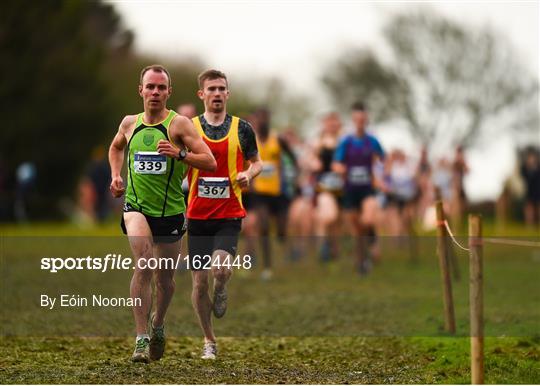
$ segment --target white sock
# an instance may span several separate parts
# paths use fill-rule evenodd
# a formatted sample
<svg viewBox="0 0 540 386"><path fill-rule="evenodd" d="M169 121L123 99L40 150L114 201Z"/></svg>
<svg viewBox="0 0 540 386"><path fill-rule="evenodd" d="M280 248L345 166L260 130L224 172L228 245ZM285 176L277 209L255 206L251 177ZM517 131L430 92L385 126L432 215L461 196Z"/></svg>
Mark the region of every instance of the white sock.
<svg viewBox="0 0 540 386"><path fill-rule="evenodd" d="M149 335L145 333L146 334L138 334L136 338L136 342L137 342L141 339L147 338L146 339L150 340L150 339Z"/></svg>

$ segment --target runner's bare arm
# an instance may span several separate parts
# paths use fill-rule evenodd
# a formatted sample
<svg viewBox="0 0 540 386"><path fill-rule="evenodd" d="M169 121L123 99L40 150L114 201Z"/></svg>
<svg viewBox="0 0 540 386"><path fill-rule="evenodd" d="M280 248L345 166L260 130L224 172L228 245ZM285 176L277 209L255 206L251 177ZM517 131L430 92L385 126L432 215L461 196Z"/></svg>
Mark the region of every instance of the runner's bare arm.
<svg viewBox="0 0 540 386"><path fill-rule="evenodd" d="M124 150L127 144L126 134L130 125L132 125L134 121L134 116L126 116L122 121L116 134L109 148L109 154L108 154L111 171L111 180L110 190L114 198L115 197L120 197L124 194L125 190L122 177L120 175L124 159Z"/></svg>
<svg viewBox="0 0 540 386"><path fill-rule="evenodd" d="M335 161L333 163L332 161L331 167L334 172L339 174L344 175L346 174L346 166L344 163Z"/></svg>
<svg viewBox="0 0 540 386"><path fill-rule="evenodd" d="M242 189L248 187L252 179L259 175L262 169L262 161L258 152L256 155L249 159L249 166L247 170L238 173L237 177L237 181Z"/></svg>
<svg viewBox="0 0 540 386"><path fill-rule="evenodd" d="M174 158L179 158L179 154L180 150L185 148L190 150L182 161L191 166L198 169L213 172L217 169L217 164L214 157L209 148L195 129L192 122L188 118L181 116L176 116L171 123L169 130L169 134L173 143L163 140L159 141L157 149L159 153Z"/></svg>

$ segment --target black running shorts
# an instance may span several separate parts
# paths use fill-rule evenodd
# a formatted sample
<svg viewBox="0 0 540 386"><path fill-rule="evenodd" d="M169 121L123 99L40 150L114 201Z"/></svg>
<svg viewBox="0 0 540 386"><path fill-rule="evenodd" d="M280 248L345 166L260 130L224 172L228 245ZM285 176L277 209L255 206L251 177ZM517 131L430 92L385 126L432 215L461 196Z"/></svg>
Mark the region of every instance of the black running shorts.
<svg viewBox="0 0 540 386"><path fill-rule="evenodd" d="M158 217L148 216L138 210L126 202L123 209L123 213L134 212L138 212L144 215L152 233L154 243L173 243L181 239L185 232L187 224L183 213L171 216ZM121 228L124 234L127 234L127 230L125 224L124 217L122 214L121 223Z"/></svg>
<svg viewBox="0 0 540 386"><path fill-rule="evenodd" d="M202 262L202 266L207 266L207 260L211 259L212 254L217 250L224 250L234 257L237 253L237 247L239 234L241 230L241 219L215 219L205 220L189 219L187 228L188 234L188 249L191 269L195 271L193 261L195 255Z"/></svg>

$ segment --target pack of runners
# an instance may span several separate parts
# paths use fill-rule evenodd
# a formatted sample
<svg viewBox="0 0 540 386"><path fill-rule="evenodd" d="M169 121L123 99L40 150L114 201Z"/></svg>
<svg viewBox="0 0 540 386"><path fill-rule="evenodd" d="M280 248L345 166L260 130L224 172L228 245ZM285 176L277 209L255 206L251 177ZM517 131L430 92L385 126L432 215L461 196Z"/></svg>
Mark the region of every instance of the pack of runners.
<svg viewBox="0 0 540 386"><path fill-rule="evenodd" d="M187 104L179 106L179 114L166 106L172 91L170 74L162 65L151 65L141 71L139 90L143 103L143 112L124 117L108 151L112 178L110 189L114 197L125 196L120 228L127 235L135 261L179 257L182 237L187 230L187 262L192 278L192 301L204 338L202 359L216 359L217 347L211 316L222 318L227 310L227 285L236 264L259 265L262 279L269 280L273 276L272 231L285 248L280 248L288 260L297 261L307 256L315 244L320 262L329 262L343 255L339 236L346 235L353 241L354 265L360 276L367 275L381 258L377 234L413 235L415 221L426 216L436 194L448 200L458 196L456 208L463 208L464 199L463 178L468 169L462 152L459 148L454 163L442 160L433 169L428 161L427 150L423 149L418 160L413 160L398 148L386 154L377 138L369 131L367 106L361 102L352 104L350 114L353 130L345 134L340 114L332 112L322 116L320 133L314 141L305 141L291 128L279 131L272 128L269 109L260 108L244 119L228 114L229 85L225 73L209 69L199 75L197 95L204 105L204 113L197 116L195 106ZM162 358L165 348L165 317L175 289L175 267L148 269L146 264L136 264L130 286L130 297L141 299L141 305L132 307L137 335L132 360L146 363ZM246 237L246 253L237 253L240 233ZM155 309L152 313L152 279L156 289ZM120 174L125 160L127 167L126 182ZM254 257L249 261L236 261L241 255ZM317 243L310 243L310 236L316 236Z"/></svg>

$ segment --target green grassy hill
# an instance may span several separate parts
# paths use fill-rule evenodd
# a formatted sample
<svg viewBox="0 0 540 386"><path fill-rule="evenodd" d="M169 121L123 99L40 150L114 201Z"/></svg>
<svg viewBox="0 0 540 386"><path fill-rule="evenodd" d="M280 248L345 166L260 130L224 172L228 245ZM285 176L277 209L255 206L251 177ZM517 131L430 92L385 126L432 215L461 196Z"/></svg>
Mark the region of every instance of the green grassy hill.
<svg viewBox="0 0 540 386"><path fill-rule="evenodd" d="M470 383L468 324L468 263L466 252L456 251L462 278L453 284L458 334L452 338L443 331L442 293L434 238L428 235L419 238L419 254L411 261L406 242L393 238L381 238L382 260L368 277L359 277L353 268L350 240L342 239L340 259L329 264L320 264L314 247L298 262L288 262L286 247L273 241L275 267L274 278L268 282L260 280L260 268L235 272L229 287L229 309L226 316L214 322L220 351L218 361L206 362L198 360L203 341L190 302L191 277L187 271L178 271L176 293L167 318L168 348L162 361L146 365L136 365L129 362L134 339L130 308L100 308L90 307L45 309L39 305L39 295L44 293L54 296L64 293L88 296L98 293L108 296L128 296L130 270L115 270L104 273L85 270L49 272L40 269L41 257L98 256L113 253L131 256L126 238L119 235L115 224L100 229L78 230L66 225L43 224L39 226L2 228L2 291L1 306L2 343L0 377L3 383ZM540 250L532 248L486 245L484 250L486 358L486 383L540 383ZM517 225L508 233L515 237L526 234Z"/></svg>

